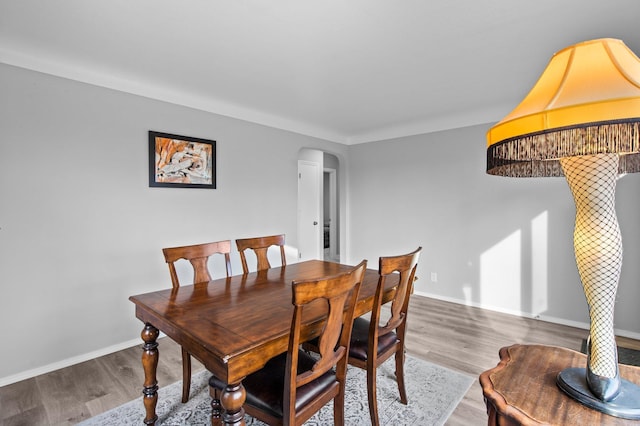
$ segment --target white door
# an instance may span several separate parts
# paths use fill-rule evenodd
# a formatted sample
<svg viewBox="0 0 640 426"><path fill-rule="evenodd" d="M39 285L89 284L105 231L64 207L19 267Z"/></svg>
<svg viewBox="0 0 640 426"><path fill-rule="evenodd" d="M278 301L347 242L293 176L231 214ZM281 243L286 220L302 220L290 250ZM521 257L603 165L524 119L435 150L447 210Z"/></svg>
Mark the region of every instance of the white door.
<svg viewBox="0 0 640 426"><path fill-rule="evenodd" d="M322 230L320 212L320 197L321 193L319 164L302 160L298 162L298 224L299 260L321 259L321 234Z"/></svg>

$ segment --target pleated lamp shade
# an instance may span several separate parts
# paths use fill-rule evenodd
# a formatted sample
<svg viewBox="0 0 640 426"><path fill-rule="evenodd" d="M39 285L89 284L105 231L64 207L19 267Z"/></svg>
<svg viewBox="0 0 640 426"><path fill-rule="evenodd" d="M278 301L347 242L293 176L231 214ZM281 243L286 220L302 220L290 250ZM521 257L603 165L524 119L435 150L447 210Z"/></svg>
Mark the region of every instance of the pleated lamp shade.
<svg viewBox="0 0 640 426"><path fill-rule="evenodd" d="M559 158L606 153L619 153L619 173L640 172L640 59L619 39L597 39L576 44L557 52L552 58L540 78L522 102L509 114L487 132L487 174L515 177L563 176Z"/></svg>

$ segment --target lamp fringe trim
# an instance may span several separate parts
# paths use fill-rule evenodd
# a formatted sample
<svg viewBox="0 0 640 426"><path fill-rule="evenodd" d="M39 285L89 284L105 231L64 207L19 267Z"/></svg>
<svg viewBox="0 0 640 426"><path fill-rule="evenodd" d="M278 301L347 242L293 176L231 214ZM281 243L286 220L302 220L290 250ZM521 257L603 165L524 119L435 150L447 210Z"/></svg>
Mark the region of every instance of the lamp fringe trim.
<svg viewBox="0 0 640 426"><path fill-rule="evenodd" d="M560 158L588 155L612 153L619 155L619 174L640 172L640 118L622 121L594 123L577 127L554 129L538 133L520 136L502 141L487 148L487 174L513 177L537 177L564 176L559 162Z"/></svg>

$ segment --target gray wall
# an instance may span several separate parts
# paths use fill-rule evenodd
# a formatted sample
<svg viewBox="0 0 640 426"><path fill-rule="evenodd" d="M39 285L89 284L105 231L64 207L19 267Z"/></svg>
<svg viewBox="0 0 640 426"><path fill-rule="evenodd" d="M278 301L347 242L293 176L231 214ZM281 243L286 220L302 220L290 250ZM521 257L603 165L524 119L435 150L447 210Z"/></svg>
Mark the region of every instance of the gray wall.
<svg viewBox="0 0 640 426"><path fill-rule="evenodd" d="M417 292L448 300L580 326L588 327L587 307L575 264L572 238L575 210L573 199L564 178L510 178L490 176L485 173L485 134L490 124L353 146L350 150L350 261L367 258L371 261L381 255L407 252L422 244L424 249L418 271ZM638 282L640 274L640 230L638 216L640 209L640 174L626 175L618 181L616 197L618 217L622 231L625 256L616 309L616 326L623 334L640 337L640 310L636 308L640 297ZM436 283L431 280L431 272L437 273Z"/></svg>
<svg viewBox="0 0 640 426"><path fill-rule="evenodd" d="M288 244L295 248L297 235L297 162L300 149L305 146L331 152L344 159L346 146L207 113L0 64L0 127L2 131L0 163L0 262L2 293L0 300L0 384L4 378L54 367L93 353L138 340L142 325L134 316L134 307L128 296L171 286L161 247L285 232ZM217 190L148 188L148 129L217 140ZM236 252L232 256L234 272L242 269Z"/></svg>
<svg viewBox="0 0 640 426"><path fill-rule="evenodd" d="M0 64L0 127L2 131L0 163L0 263L3 295L0 299L0 384L139 342L141 324L134 316L133 306L127 299L131 295L168 287L170 283L160 247L271 233L287 233L287 243L295 249L297 228L297 161L304 146L335 154L340 161L341 227L342 260L353 263L365 258L374 266L379 255L403 253L423 245L417 292L453 301L583 325L587 322L586 306L577 275L571 238L575 206L563 178L513 179L485 175L485 125L350 147ZM148 188L147 131L154 130L218 140L218 190ZM617 195L618 214L626 248L615 324L626 335L640 334L639 296L640 234L637 218L640 175L629 175L619 181ZM234 271L241 269L236 252L232 257ZM431 282L431 272L437 273L437 282Z"/></svg>

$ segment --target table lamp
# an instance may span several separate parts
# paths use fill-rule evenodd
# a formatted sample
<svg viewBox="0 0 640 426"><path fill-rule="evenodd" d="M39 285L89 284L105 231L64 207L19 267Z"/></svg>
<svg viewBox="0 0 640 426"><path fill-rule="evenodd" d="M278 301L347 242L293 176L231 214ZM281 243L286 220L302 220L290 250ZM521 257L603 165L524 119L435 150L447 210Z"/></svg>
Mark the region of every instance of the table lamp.
<svg viewBox="0 0 640 426"><path fill-rule="evenodd" d="M577 266L588 306L590 319L586 368L568 368L558 373L557 384L563 391L584 405L617 417L640 419L640 387L620 377L613 323L615 298L622 265L622 240L615 210L615 188L618 175L640 171L640 60L622 41L614 39L597 39L576 44L557 52L524 100L509 114L487 132L487 173L500 176L521 177L565 176L575 201L576 211L574 235L574 247Z"/></svg>

